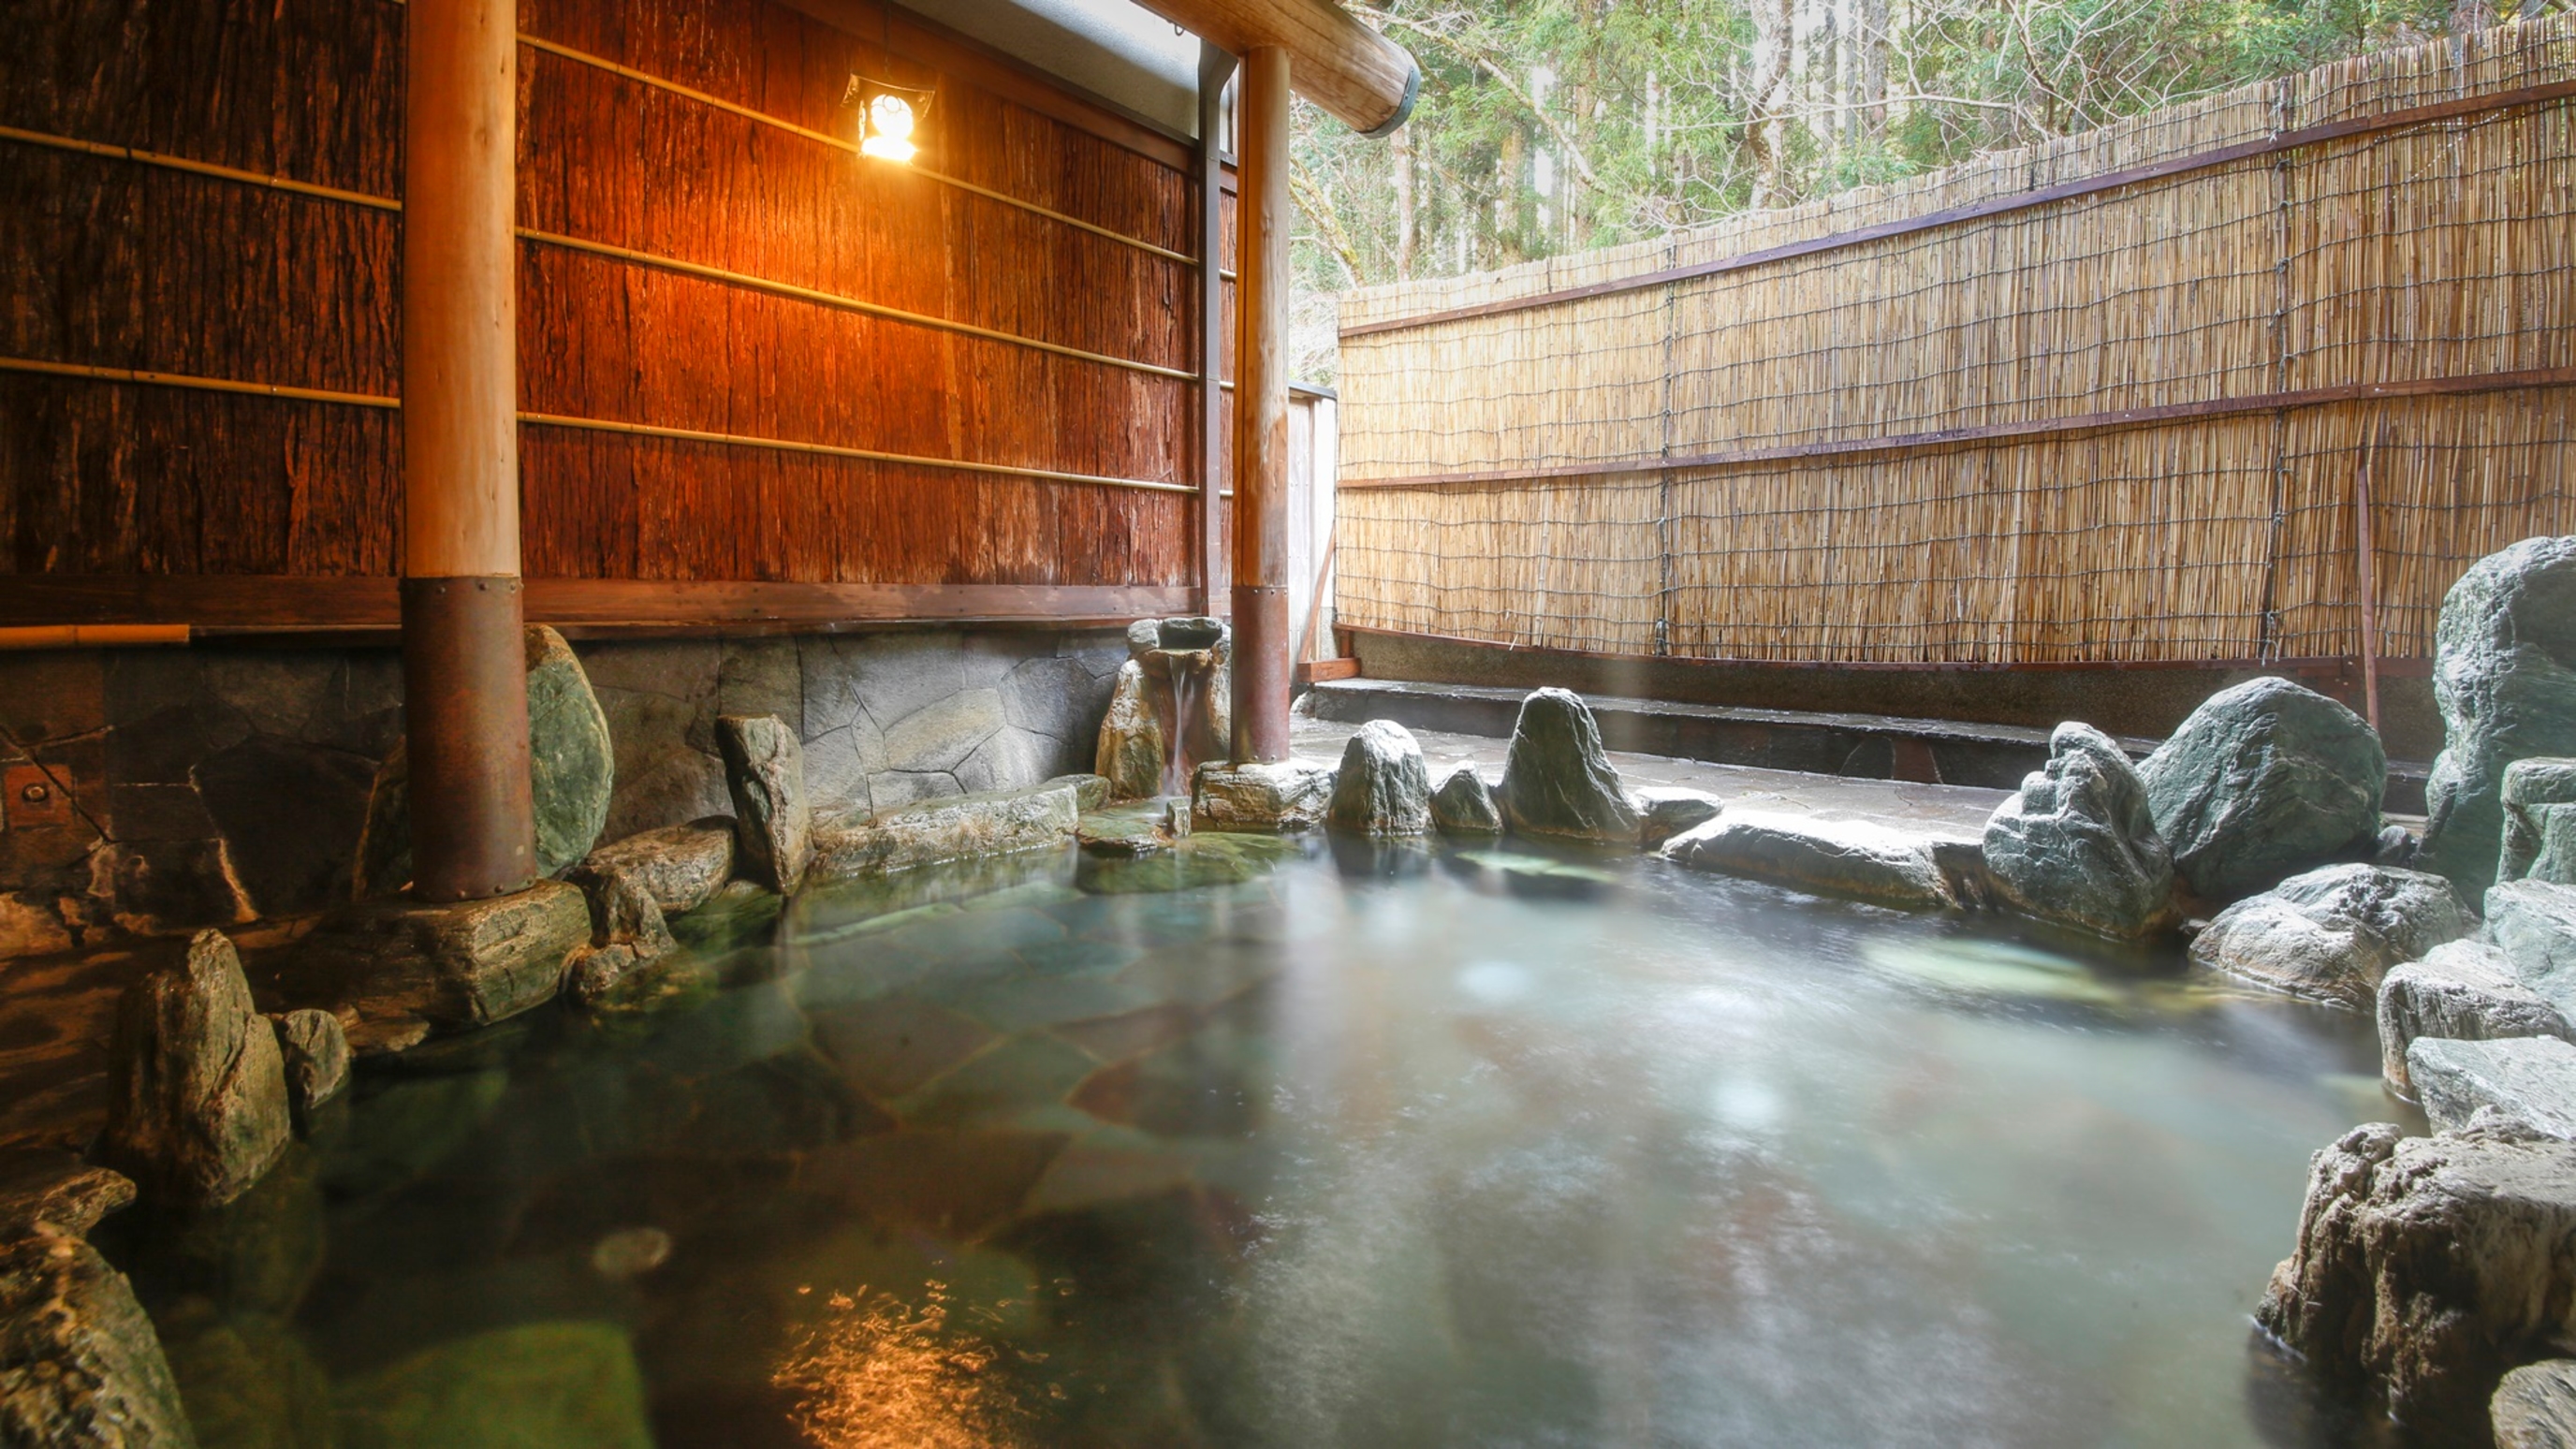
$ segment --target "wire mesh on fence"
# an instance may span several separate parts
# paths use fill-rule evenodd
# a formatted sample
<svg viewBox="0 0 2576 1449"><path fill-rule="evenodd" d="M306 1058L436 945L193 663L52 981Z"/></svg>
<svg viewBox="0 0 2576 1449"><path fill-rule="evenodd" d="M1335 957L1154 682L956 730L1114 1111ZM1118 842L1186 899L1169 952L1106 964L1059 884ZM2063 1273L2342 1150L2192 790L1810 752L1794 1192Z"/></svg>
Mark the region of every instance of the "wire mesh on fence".
<svg viewBox="0 0 2576 1449"><path fill-rule="evenodd" d="M2567 528L2568 409L2576 384L2576 19L2564 15L2343 63L1889 187L1665 239L1500 272L1354 293L1343 304L1338 616L1344 623L1526 645L1720 659L2011 663L2320 657L2360 650L2358 499L2368 458L2380 652L2427 654L2438 598L2468 561L2512 538Z"/></svg>

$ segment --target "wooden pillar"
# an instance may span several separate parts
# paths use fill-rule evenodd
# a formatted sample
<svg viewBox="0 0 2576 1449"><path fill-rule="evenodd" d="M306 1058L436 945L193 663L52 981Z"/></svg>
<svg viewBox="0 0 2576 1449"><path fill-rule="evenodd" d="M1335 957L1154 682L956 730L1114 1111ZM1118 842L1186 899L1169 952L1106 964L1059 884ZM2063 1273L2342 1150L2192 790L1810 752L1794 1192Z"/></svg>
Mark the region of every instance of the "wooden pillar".
<svg viewBox="0 0 2576 1449"><path fill-rule="evenodd" d="M1235 71L1235 57L1202 41L1199 72L1197 165L1201 199L1199 256L1201 488L1200 493L1200 611L1213 616L1230 608L1230 592L1219 571L1224 552L1222 489L1228 448L1226 403L1223 382L1224 286L1223 164L1219 141L1223 128L1224 87Z"/></svg>
<svg viewBox="0 0 2576 1449"><path fill-rule="evenodd" d="M535 876L519 549L516 364L515 118L517 101L515 0L409 0L402 279L404 518L403 618L409 811L416 896L434 902L475 899L525 888Z"/></svg>
<svg viewBox="0 0 2576 1449"><path fill-rule="evenodd" d="M1232 758L1239 762L1283 760L1288 757L1291 675L1287 588L1288 400L1287 352L1290 125L1290 67L1286 49L1256 46L1243 59L1238 145L1237 304L1233 527Z"/></svg>

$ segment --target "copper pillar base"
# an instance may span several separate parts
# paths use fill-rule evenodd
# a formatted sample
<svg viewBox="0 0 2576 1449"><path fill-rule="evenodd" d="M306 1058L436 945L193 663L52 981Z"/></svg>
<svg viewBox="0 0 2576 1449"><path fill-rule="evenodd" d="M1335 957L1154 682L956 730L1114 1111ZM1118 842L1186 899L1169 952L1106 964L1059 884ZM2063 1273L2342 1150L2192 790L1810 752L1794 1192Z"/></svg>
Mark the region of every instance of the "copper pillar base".
<svg viewBox="0 0 2576 1449"><path fill-rule="evenodd" d="M415 898L431 902L456 902L505 894L529 887L536 878L521 581L514 577L406 578L401 582L408 775L408 808Z"/></svg>
<svg viewBox="0 0 2576 1449"><path fill-rule="evenodd" d="M1287 591L1283 587L1235 585L1232 591L1234 640L1230 667L1232 679L1232 760L1239 763L1280 761L1289 758L1291 689L1290 640Z"/></svg>

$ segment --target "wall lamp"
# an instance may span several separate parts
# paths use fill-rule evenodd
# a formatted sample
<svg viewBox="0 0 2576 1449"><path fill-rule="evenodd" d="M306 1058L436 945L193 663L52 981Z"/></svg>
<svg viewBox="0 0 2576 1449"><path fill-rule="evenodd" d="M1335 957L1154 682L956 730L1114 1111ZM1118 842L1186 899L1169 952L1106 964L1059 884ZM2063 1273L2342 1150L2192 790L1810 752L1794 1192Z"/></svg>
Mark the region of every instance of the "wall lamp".
<svg viewBox="0 0 2576 1449"><path fill-rule="evenodd" d="M855 104L860 107L859 150L862 155L907 164L918 154L915 134L935 95L935 90L900 86L852 74L843 98L844 105Z"/></svg>

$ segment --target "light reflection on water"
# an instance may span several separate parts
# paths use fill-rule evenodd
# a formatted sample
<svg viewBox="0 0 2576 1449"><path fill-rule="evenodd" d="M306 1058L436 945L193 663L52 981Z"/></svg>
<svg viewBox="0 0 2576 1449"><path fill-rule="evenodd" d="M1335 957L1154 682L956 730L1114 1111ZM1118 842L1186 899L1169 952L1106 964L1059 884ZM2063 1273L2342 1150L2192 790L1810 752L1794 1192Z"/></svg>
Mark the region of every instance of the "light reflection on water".
<svg viewBox="0 0 2576 1449"><path fill-rule="evenodd" d="M2377 1059L2366 1020L2189 977L2178 958L1791 895L1639 861L1344 842L1210 843L1134 867L1043 856L806 895L770 937L701 934L691 990L651 989L600 1021L541 1024L371 1079L322 1153L329 1256L295 1323L346 1414L389 1364L510 1322L574 1320L624 1332L659 1443L681 1445L2331 1445L2381 1442L2250 1345L2247 1312L2293 1233L2308 1154L2354 1123L2401 1111L2363 1086ZM157 1315L195 1290L194 1272L140 1264L136 1278ZM594 1246L622 1232L612 1274Z"/></svg>

